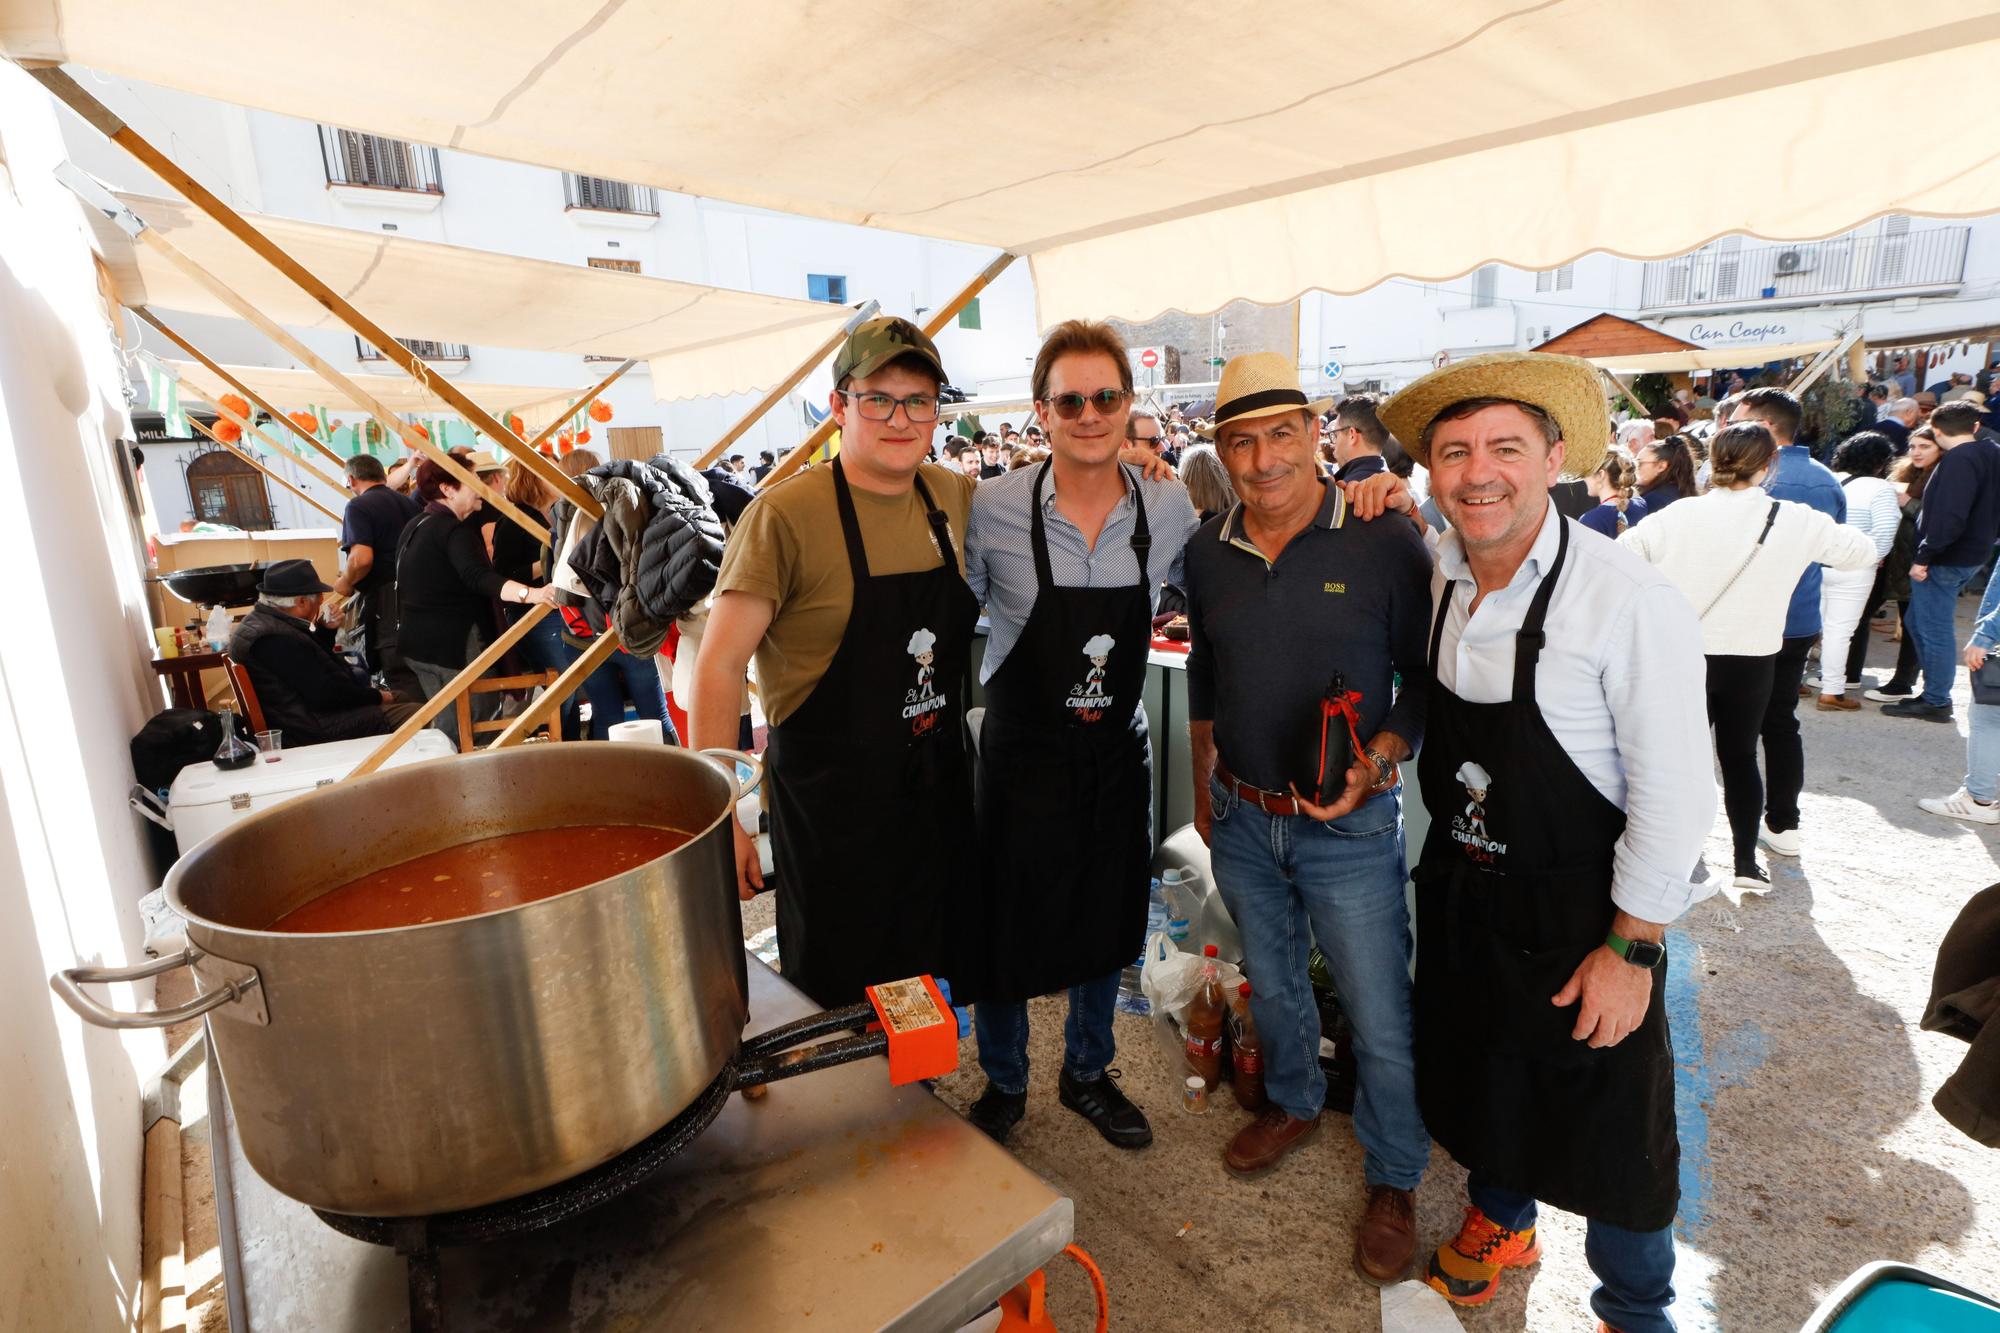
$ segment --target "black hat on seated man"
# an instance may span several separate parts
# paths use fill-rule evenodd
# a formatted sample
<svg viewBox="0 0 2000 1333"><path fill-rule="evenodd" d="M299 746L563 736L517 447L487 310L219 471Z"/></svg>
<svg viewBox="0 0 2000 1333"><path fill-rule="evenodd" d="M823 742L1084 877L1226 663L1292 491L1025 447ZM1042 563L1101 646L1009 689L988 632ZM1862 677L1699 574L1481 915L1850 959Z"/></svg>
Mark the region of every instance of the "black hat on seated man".
<svg viewBox="0 0 2000 1333"><path fill-rule="evenodd" d="M312 562L306 559L289 559L274 562L265 568L259 589L261 593L274 597L297 597L330 592L333 588L320 579Z"/></svg>

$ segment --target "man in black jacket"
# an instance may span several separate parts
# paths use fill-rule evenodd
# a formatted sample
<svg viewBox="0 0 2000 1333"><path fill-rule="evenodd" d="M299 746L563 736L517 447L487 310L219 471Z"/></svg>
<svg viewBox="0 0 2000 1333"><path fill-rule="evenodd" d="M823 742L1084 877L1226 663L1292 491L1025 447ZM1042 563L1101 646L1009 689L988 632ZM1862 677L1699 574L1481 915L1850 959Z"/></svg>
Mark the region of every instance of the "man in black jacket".
<svg viewBox="0 0 2000 1333"><path fill-rule="evenodd" d="M295 746L389 733L414 712L418 705L400 701L393 692L371 688L348 662L333 651L333 633L316 621L328 585L321 581L310 560L296 559L276 562L265 570L258 604L236 627L229 643L230 656L247 670L268 729L281 731L286 742Z"/></svg>
<svg viewBox="0 0 2000 1333"><path fill-rule="evenodd" d="M1932 413L1930 424L1941 454L1926 484L1917 529L1918 547L1911 569L1910 629L1915 637L1924 674L1922 696L1885 705L1885 715L1948 723L1954 716L1951 694L1959 661L1953 620L1957 595L1980 569L2000 534L2000 445L1979 437L1980 411L1974 404L1960 401L1942 405Z"/></svg>

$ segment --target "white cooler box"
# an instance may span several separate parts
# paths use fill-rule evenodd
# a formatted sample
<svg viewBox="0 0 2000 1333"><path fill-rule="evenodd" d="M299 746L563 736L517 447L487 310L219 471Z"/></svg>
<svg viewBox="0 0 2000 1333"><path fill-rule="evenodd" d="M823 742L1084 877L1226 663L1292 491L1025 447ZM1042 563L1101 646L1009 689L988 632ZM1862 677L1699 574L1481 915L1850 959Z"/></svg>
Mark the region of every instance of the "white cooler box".
<svg viewBox="0 0 2000 1333"><path fill-rule="evenodd" d="M177 776L169 792L169 815L179 851L184 855L198 843L236 820L344 778L386 739L378 736L283 749L277 762L266 762L261 754L256 764L228 772L207 761L189 764ZM458 753L454 744L441 732L427 727L405 744L383 765L384 769Z"/></svg>

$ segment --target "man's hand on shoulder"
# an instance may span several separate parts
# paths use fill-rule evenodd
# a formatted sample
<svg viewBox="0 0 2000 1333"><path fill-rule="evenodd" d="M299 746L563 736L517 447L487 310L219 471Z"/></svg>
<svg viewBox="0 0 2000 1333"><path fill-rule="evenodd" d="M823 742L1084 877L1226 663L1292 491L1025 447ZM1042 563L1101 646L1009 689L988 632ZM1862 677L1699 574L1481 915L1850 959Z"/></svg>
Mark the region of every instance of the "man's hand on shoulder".
<svg viewBox="0 0 2000 1333"><path fill-rule="evenodd" d="M1383 471L1360 481L1338 483L1346 496L1352 513L1365 522L1372 521L1383 513L1392 511L1405 514L1423 531L1424 523L1417 504L1405 479L1391 472Z"/></svg>

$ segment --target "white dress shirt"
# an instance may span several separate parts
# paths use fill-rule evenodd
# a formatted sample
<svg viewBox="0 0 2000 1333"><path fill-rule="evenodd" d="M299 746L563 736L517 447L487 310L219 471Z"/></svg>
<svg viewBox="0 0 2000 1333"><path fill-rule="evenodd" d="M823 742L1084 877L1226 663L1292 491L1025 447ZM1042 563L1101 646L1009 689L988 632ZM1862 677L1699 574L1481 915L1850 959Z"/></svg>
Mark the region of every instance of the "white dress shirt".
<svg viewBox="0 0 2000 1333"><path fill-rule="evenodd" d="M1627 814L1627 825L1615 848L1611 897L1618 907L1641 920L1669 923L1715 889L1688 881L1715 819L1718 801L1710 749L1700 628L1687 600L1661 573L1609 539L1570 521L1568 554L1547 614L1536 678L1537 705L1553 735L1592 786ZM1457 531L1440 539L1433 605L1448 581L1455 581L1438 653L1437 681L1470 703L1501 703L1511 698L1516 638L1544 574L1557 557L1560 516L1551 504L1534 546L1507 587L1490 593L1473 613L1467 610L1478 593Z"/></svg>

